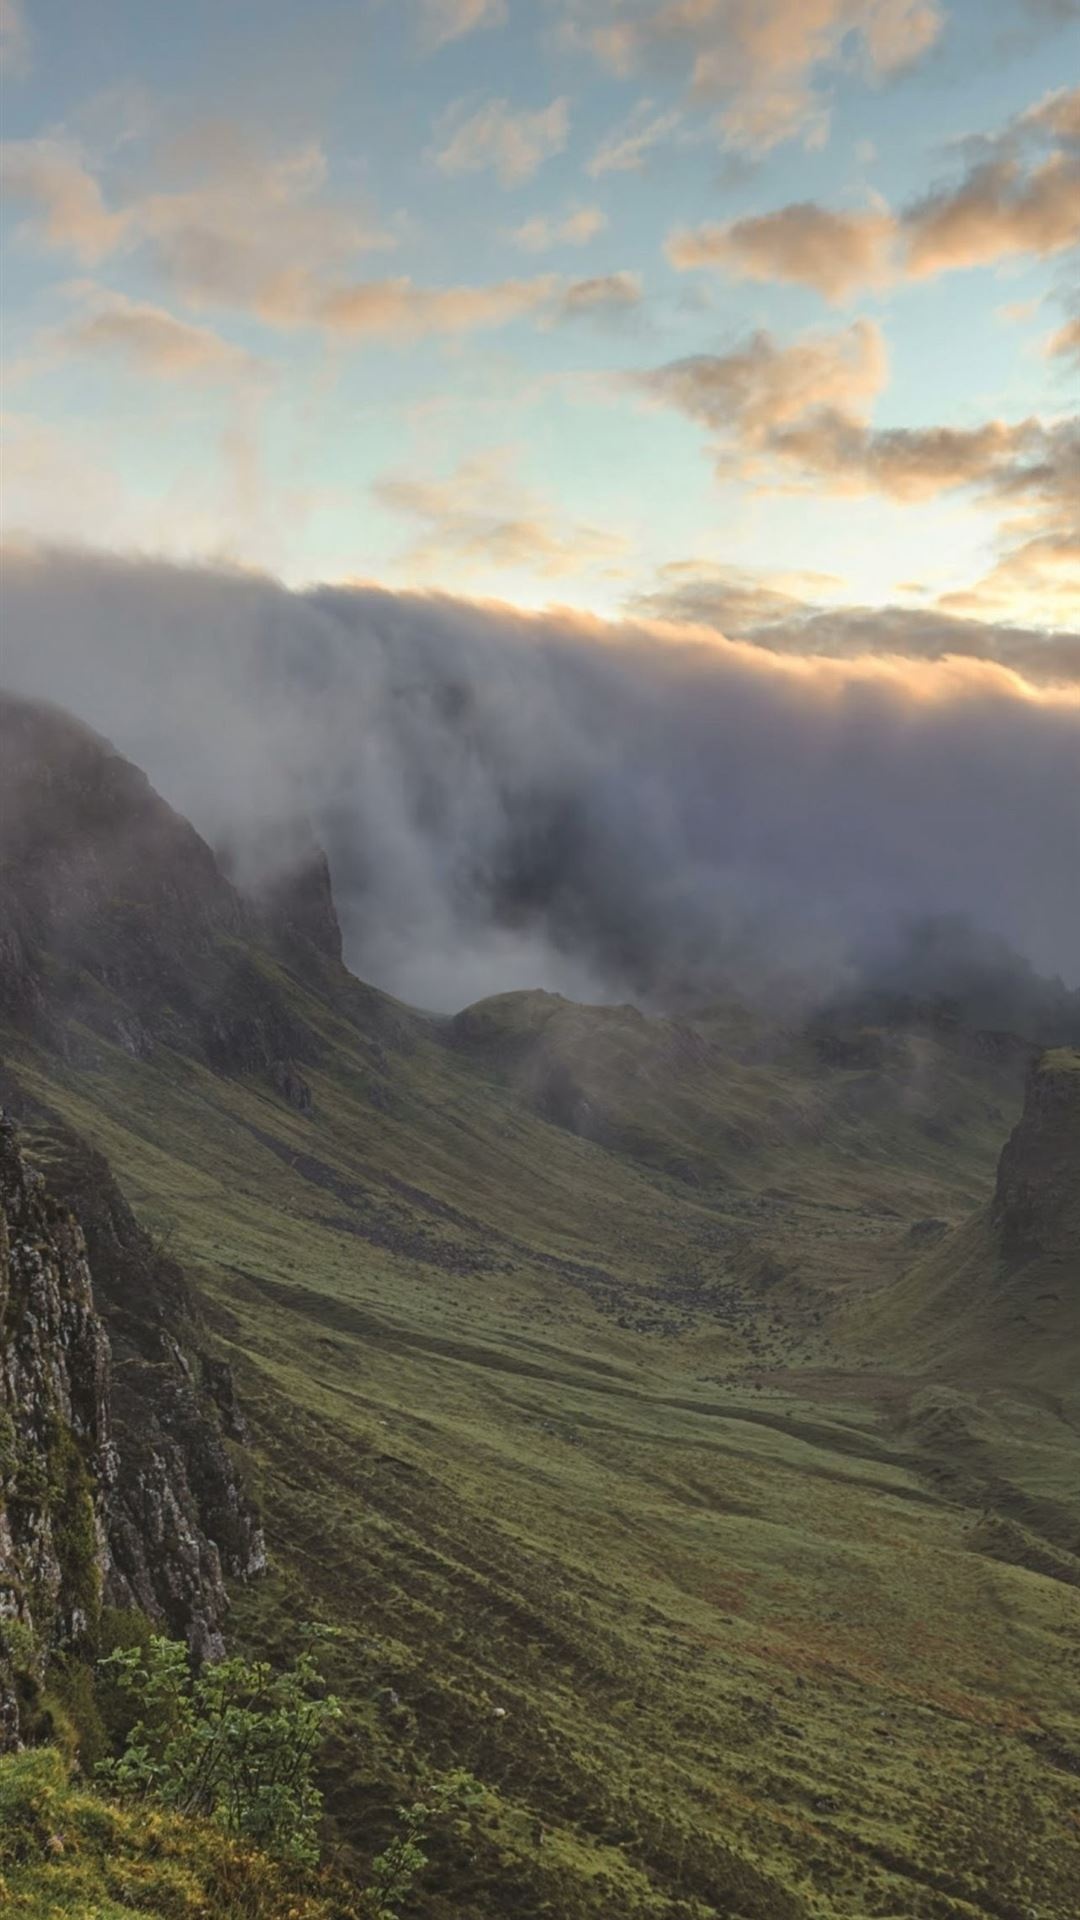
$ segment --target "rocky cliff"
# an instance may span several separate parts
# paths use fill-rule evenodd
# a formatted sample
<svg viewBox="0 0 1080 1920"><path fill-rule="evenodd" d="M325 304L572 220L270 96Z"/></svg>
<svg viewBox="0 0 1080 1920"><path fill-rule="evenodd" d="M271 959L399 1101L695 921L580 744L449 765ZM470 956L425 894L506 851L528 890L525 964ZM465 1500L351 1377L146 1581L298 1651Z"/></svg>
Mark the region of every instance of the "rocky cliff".
<svg viewBox="0 0 1080 1920"><path fill-rule="evenodd" d="M1080 1283L1080 1050L1060 1050L1044 1055L1030 1075L1023 1117L1002 1153L993 1208L994 1223L1006 1248L1014 1254L1072 1261L1076 1280Z"/></svg>
<svg viewBox="0 0 1080 1920"><path fill-rule="evenodd" d="M38 1117L33 1133L36 1167L23 1151L9 1118L0 1122L0 1745L18 1736L23 1691L39 1683L51 1653L62 1648L92 1649L100 1605L137 1606L173 1634L186 1636L199 1658L220 1652L229 1578L249 1578L264 1566L263 1538L225 1437L242 1431L227 1367L197 1348L198 1327L183 1275L138 1226L103 1159L68 1130Z"/></svg>
<svg viewBox="0 0 1080 1920"><path fill-rule="evenodd" d="M0 1746L13 1742L20 1729L20 1688L40 1681L51 1648L79 1643L93 1633L109 1566L105 1513L116 1475L109 1420L109 1348L102 1322L95 1312L85 1242L74 1217L47 1195L42 1177L24 1162L9 1120L0 1118Z"/></svg>

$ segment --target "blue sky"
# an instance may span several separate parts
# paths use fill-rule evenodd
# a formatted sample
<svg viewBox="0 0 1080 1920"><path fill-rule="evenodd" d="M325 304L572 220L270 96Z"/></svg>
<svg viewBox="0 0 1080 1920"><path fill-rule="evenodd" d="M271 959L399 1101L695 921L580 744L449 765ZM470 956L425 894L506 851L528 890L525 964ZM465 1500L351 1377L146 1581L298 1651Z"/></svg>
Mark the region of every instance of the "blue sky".
<svg viewBox="0 0 1080 1920"><path fill-rule="evenodd" d="M613 614L629 607L753 634L760 621L897 605L922 619L982 622L989 654L1002 625L1051 630L1076 624L1076 310L1080 157L1080 11L1062 0L589 0L202 0L169 9L128 0L3 0L5 531L18 540L73 542L265 569L290 582L361 579Z"/></svg>

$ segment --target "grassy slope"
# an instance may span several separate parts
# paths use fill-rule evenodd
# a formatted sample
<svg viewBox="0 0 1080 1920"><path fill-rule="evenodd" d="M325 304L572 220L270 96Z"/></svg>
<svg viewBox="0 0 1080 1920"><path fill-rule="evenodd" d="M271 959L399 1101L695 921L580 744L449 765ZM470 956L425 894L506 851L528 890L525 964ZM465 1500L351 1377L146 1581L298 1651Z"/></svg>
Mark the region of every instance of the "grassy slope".
<svg viewBox="0 0 1080 1920"><path fill-rule="evenodd" d="M283 1868L204 1821L182 1817L144 1805L124 1806L106 1801L72 1778L58 1751L41 1749L0 1757L0 1909L13 1920L165 1920L306 1920L341 1920L341 1910L319 1894L316 1876Z"/></svg>
<svg viewBox="0 0 1080 1920"><path fill-rule="evenodd" d="M420 1756L472 1767L493 1791L480 1844L436 1849L424 1916L758 1916L1074 1918L1080 1847L1072 1813L1080 1742L1080 1602L1067 1559L1036 1572L985 1530L986 1471L949 1479L909 1379L830 1355L817 1319L822 1286L858 1286L911 1260L910 1224L927 1215L958 1219L988 1185L1016 1086L1005 1070L940 1049L935 1084L949 1091L949 1138L935 1138L916 1099L884 1100L879 1076L709 1062L688 1105L686 1060L660 1071L670 1032L606 1041L573 1041L574 1072L605 1081L608 1102L638 1069L632 1106L647 1165L543 1122L522 1098L501 1039L486 1059L360 995L361 1025L284 986L330 1047L311 1079L316 1117L304 1120L255 1084L223 1080L165 1050L140 1063L94 1039L80 1069L22 1054L21 1076L106 1150L142 1218L172 1239L239 1374L276 1561L272 1579L238 1599L237 1632L280 1644L306 1612L342 1625L334 1682L354 1700L353 1746L337 1755L331 1801L346 1845L368 1854L384 1836L390 1775L406 1781ZM689 1141L709 1148L695 1187L669 1173Z"/></svg>

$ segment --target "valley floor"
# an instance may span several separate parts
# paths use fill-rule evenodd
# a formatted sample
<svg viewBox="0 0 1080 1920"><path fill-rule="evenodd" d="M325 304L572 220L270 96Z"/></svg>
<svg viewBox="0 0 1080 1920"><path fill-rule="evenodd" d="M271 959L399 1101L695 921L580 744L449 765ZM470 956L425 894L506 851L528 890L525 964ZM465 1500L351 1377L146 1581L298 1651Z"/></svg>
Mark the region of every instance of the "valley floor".
<svg viewBox="0 0 1080 1920"><path fill-rule="evenodd" d="M812 1172L788 1199L769 1198L776 1172L702 1192L538 1120L434 1039L406 1031L363 1043L342 1021L330 1066L310 1074L315 1117L299 1115L254 1083L223 1079L162 1049L149 1065L98 1041L77 1067L21 1049L19 1079L105 1150L138 1214L184 1262L219 1350L231 1360L253 1438L249 1461L273 1546L271 1574L236 1594L232 1630L241 1642L286 1650L305 1617L337 1625L330 1675L350 1714L331 1761L329 1805L341 1858L364 1862L383 1840L395 1795L429 1765L468 1767L487 1789L481 1835L437 1841L422 1912L432 1920L508 1915L579 1920L1075 1920L1080 1907L1080 1406L1074 1394L1013 1388L987 1375L940 1385L841 1338L830 1315L829 1275L849 1290L897 1270L905 1237L947 1185L909 1157L892 1185L868 1163L831 1207ZM979 1139L950 1204L961 1218L993 1166ZM781 1277L770 1285L749 1255L765 1241ZM808 1247L812 1287L790 1274L798 1244Z"/></svg>

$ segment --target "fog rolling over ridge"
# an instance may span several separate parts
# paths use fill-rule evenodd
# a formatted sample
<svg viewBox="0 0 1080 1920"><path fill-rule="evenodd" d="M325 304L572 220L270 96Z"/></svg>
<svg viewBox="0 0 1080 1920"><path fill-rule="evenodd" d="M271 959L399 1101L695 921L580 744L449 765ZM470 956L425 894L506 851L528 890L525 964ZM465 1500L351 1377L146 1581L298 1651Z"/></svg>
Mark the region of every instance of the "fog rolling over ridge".
<svg viewBox="0 0 1080 1920"><path fill-rule="evenodd" d="M351 967L409 1001L448 1010L496 990L541 985L584 998L632 997L662 1005L732 985L758 989L807 972L823 983L845 978L863 955L891 950L913 920L946 914L972 923L1043 971L1080 985L1080 702L1075 691L1041 690L986 662L782 659L751 647L641 623L609 626L558 610L533 617L500 607L362 588L292 592L265 578L76 553L9 553L5 563L3 681L17 691L68 706L145 769L157 787L252 879L286 858L298 822L307 820L329 853Z"/></svg>

